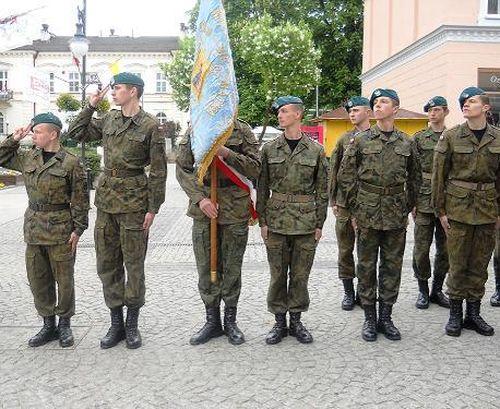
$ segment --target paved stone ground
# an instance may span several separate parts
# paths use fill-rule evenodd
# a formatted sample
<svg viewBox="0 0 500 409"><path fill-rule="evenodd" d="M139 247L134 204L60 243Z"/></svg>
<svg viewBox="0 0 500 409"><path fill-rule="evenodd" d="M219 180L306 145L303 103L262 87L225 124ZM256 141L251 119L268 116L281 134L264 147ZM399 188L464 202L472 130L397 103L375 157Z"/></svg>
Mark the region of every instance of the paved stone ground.
<svg viewBox="0 0 500 409"><path fill-rule="evenodd" d="M22 187L0 190L0 408L56 407L77 408L185 408L271 408L284 407L307 408L359 407L412 408L500 408L500 344L498 335L488 338L466 330L460 338L445 337L443 329L448 311L432 305L426 312L414 308L416 291L411 269L412 232L410 227L399 303L395 306L394 319L402 331L403 341L391 342L382 337L375 343L366 343L359 337L364 314L360 308L348 313L340 309L341 290L336 271L336 248L332 214L328 219L310 280L311 309L303 318L316 339L312 345L302 345L290 336L277 346L265 346L264 336L272 325L273 317L266 310L265 300L268 283L268 270L264 249L256 227L251 229L251 236L245 257L239 323L248 341L240 347L231 346L223 336L202 346L192 347L187 340L203 321L203 308L197 292L196 275L190 239L191 220L184 216L186 199L176 183L172 167L168 183L167 202L155 222L147 263L147 305L143 308L140 322L144 343L142 349L130 351L122 344L108 351L99 350L99 339L108 327L108 313L103 301L100 283L95 272L95 255L92 243L92 228L83 235L76 266L77 314L73 320L76 343L74 349L64 350L55 342L35 350L28 347L26 341L40 326L33 304L24 269L24 245L22 239L22 215L27 201ZM484 317L500 331L500 310L484 305ZM488 298L494 284L489 280L487 294ZM95 209L91 210L91 220L95 221Z"/></svg>

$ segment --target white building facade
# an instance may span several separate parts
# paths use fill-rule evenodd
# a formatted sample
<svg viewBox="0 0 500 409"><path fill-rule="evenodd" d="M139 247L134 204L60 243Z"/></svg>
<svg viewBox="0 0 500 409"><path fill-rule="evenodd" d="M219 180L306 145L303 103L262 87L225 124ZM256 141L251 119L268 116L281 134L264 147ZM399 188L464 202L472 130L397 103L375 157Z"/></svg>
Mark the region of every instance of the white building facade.
<svg viewBox="0 0 500 409"><path fill-rule="evenodd" d="M0 139L18 127L26 125L34 115L42 112L51 111L65 119L65 114L58 111L55 101L61 93L71 93L78 101L82 99L81 76L79 66L75 63L69 50L69 41L71 37L53 37L49 42L36 41L31 45L0 53ZM174 52L178 49L178 37L127 37L111 36L109 37L88 37L90 43L86 61L87 79L91 81L99 79L105 87L113 75L111 67L138 74L145 82L144 94L142 100L144 110L156 116L161 123L172 120L180 123L181 127L185 130L188 119L188 113L179 111L172 98L172 90L159 65L170 61ZM95 92L97 85L92 83L85 88L87 94Z"/></svg>

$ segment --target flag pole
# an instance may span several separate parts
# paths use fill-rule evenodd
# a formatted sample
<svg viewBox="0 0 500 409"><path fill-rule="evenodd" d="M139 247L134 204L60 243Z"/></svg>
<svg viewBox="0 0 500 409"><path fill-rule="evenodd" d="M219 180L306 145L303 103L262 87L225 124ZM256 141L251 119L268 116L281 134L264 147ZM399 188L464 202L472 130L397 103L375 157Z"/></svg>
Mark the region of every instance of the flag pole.
<svg viewBox="0 0 500 409"><path fill-rule="evenodd" d="M211 272L210 277L211 283L216 284L217 282L217 266L218 262L217 257L217 218L212 218L210 226L210 270ZM214 157L211 163L211 200L213 204L217 207L217 176L216 157Z"/></svg>

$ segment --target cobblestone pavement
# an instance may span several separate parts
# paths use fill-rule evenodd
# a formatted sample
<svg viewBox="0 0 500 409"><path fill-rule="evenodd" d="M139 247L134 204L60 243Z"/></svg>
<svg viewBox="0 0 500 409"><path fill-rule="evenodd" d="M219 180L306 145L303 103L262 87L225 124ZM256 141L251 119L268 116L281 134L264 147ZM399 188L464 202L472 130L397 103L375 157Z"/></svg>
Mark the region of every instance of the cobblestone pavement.
<svg viewBox="0 0 500 409"><path fill-rule="evenodd" d="M37 349L28 348L27 340L40 326L32 301L24 266L24 245L22 239L22 215L26 202L24 187L0 190L0 387L0 408L54 407L79 408L184 408L269 408L284 407L307 408L381 407L390 408L500 408L500 336L484 337L466 330L460 338L446 337L443 330L448 311L432 305L426 312L414 308L416 288L411 269L412 230L410 226L399 303L395 306L394 319L402 331L403 341L391 342L382 337L376 343L366 343L359 337L364 315L359 307L348 313L340 309L341 289L336 270L337 253L331 213L328 219L310 280L311 308L303 317L315 338L314 344L302 345L289 336L277 346L266 346L263 338L272 325L274 317L266 311L265 300L269 277L264 248L259 237L257 227L252 228L244 263L243 286L239 308L239 323L248 341L239 347L231 346L223 336L202 346L189 346L189 337L203 321L203 308L197 292L197 281L190 238L191 221L184 216L186 201L170 167L166 204L155 221L147 262L147 303L139 320L145 346L135 351L127 350L123 343L107 351L99 350L99 339L108 327L108 312L103 301L100 282L95 272L95 255L92 242L92 225L82 238L76 269L77 313L73 320L76 341L74 349L63 350L54 342ZM500 331L500 310L484 304L484 317ZM493 284L490 279L487 286L487 298L491 295ZM91 210L91 220L95 221L95 209Z"/></svg>

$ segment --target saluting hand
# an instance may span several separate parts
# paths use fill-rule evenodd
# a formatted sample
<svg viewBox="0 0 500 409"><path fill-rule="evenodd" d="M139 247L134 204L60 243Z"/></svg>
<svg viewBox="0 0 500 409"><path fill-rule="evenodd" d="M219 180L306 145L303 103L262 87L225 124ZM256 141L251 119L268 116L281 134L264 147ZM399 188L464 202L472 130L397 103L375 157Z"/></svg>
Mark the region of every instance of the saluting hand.
<svg viewBox="0 0 500 409"><path fill-rule="evenodd" d="M90 95L89 100L89 104L94 108L96 108L98 104L102 101L109 89L109 85L107 85L104 89L100 90L99 91L98 89L96 93Z"/></svg>
<svg viewBox="0 0 500 409"><path fill-rule="evenodd" d="M261 226L260 231L261 229L261 236L264 241L266 241L268 238L268 226Z"/></svg>
<svg viewBox="0 0 500 409"><path fill-rule="evenodd" d="M337 205L333 205L332 208L333 213L335 217L338 217L339 213L338 207Z"/></svg>
<svg viewBox="0 0 500 409"><path fill-rule="evenodd" d="M318 243L322 236L322 229L316 228L315 231L315 239Z"/></svg>
<svg viewBox="0 0 500 409"><path fill-rule="evenodd" d="M15 130L13 134L13 138L15 141L19 141L25 137L31 130L31 122L30 124L24 127L19 128Z"/></svg>

